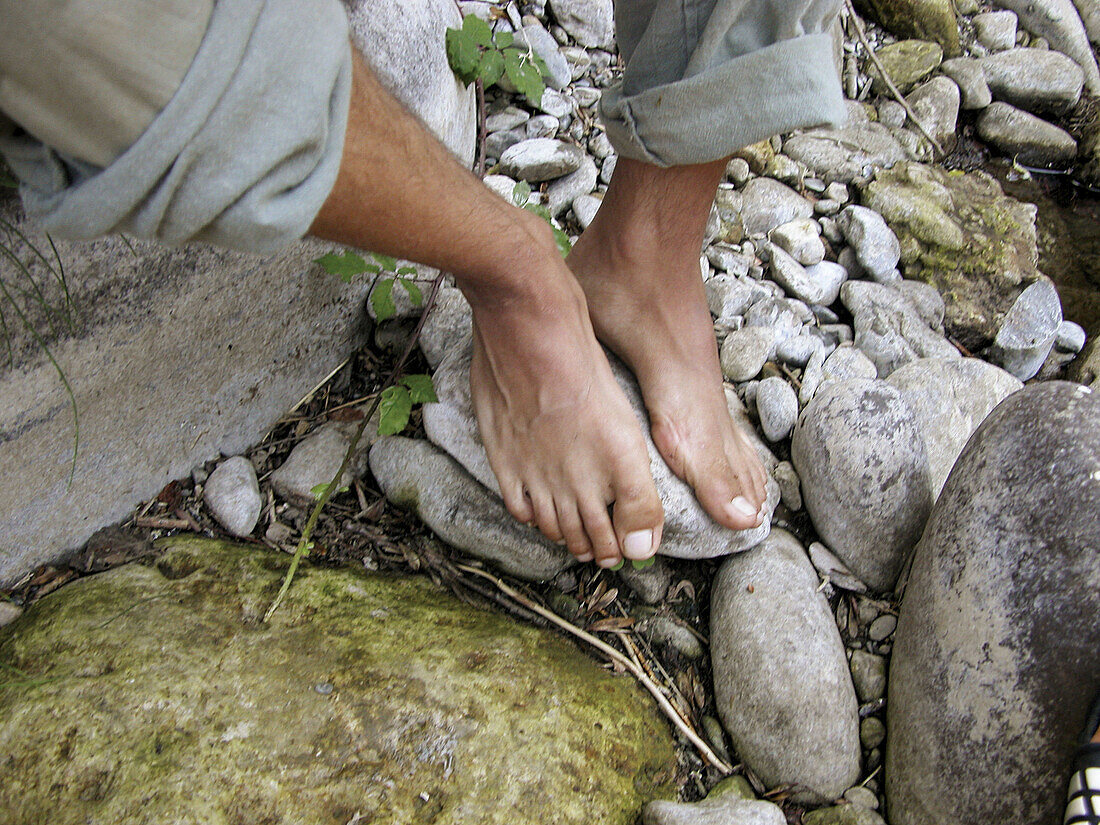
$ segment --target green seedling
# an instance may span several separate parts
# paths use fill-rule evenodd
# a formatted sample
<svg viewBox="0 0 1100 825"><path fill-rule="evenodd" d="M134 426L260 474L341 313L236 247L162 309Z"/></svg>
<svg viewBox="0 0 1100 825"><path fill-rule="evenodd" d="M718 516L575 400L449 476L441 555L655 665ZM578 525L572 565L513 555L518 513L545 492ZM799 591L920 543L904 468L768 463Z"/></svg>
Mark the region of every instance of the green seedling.
<svg viewBox="0 0 1100 825"><path fill-rule="evenodd" d="M528 201L532 192L530 185L525 181L520 180L515 184L511 195L513 204L541 217L548 223L552 231L559 250L563 257L567 257L571 249L571 243L568 236L554 221L548 207L542 204L530 203Z"/></svg>
<svg viewBox="0 0 1100 825"><path fill-rule="evenodd" d="M493 32L489 24L474 15L465 16L460 29L448 29L445 36L446 50L450 66L458 78L467 86L479 81L485 90L505 79L536 106L540 102L545 88L543 77L548 71L544 61L528 48L516 43L513 34L507 31Z"/></svg>

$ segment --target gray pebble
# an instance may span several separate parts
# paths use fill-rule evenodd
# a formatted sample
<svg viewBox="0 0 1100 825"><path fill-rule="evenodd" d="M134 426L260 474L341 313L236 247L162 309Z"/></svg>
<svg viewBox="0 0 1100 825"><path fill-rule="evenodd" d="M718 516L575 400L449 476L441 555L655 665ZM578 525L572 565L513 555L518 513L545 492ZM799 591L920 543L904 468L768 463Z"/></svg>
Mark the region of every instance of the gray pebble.
<svg viewBox="0 0 1100 825"><path fill-rule="evenodd" d="M0 601L0 628L1 628L13 622L21 616L23 612L22 608L12 602L6 601Z"/></svg>
<svg viewBox="0 0 1100 825"><path fill-rule="evenodd" d="M762 380L757 390L756 402L761 426L766 438L773 443L788 437L796 422L798 415L798 399L794 390L784 379L777 377L770 377Z"/></svg>
<svg viewBox="0 0 1100 825"><path fill-rule="evenodd" d="M869 716L861 721L859 734L861 743L864 749L868 750L879 747L885 739L886 735L885 725L877 717Z"/></svg>
<svg viewBox="0 0 1100 825"><path fill-rule="evenodd" d="M204 502L216 520L232 535L242 537L250 535L258 521L263 503L254 467L248 459L242 456L236 456L223 461L211 474L204 485L203 494Z"/></svg>
<svg viewBox="0 0 1100 825"><path fill-rule="evenodd" d="M887 681L887 669L885 657L860 650L853 650L850 665L853 681L857 696L861 704L874 701L885 696Z"/></svg>
<svg viewBox="0 0 1100 825"><path fill-rule="evenodd" d="M759 326L748 326L730 333L722 344L720 357L723 374L728 380L738 382L746 381L758 375L765 362L772 357L775 347L775 335L771 328Z"/></svg>
<svg viewBox="0 0 1100 825"><path fill-rule="evenodd" d="M868 638L873 641L879 642L884 641L892 635L897 625L897 617L890 614L883 614L874 620L871 624L868 630Z"/></svg>
<svg viewBox="0 0 1100 825"><path fill-rule="evenodd" d="M1056 333L1055 342L1055 347L1063 352L1078 353L1083 349L1086 342L1086 334L1084 329L1075 322L1063 320Z"/></svg>
<svg viewBox="0 0 1100 825"><path fill-rule="evenodd" d="M788 461L782 461L773 469L772 474L778 484L782 503L792 512L796 512L802 509L802 501L799 478L792 464Z"/></svg>

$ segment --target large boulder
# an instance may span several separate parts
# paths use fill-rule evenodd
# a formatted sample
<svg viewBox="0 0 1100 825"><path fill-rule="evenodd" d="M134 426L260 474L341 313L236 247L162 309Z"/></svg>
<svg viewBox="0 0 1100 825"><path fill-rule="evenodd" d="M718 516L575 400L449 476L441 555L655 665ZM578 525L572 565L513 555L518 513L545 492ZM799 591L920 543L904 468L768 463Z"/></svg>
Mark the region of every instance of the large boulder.
<svg viewBox="0 0 1100 825"><path fill-rule="evenodd" d="M797 538L778 528L762 545L724 561L714 585L711 603L711 641L716 707L738 755L768 787L790 783L796 787L792 799L817 804L839 797L858 777L860 756L856 699L840 636L814 569Z"/></svg>
<svg viewBox="0 0 1100 825"><path fill-rule="evenodd" d="M1100 523L1095 515L1100 511L1100 398L1081 385L1058 382L1027 387L1011 396L992 412L964 449L942 491L917 550L901 606L890 669L886 785L890 822L896 825L1060 822L1074 739L1084 725L1087 707L1100 688Z"/></svg>
<svg viewBox="0 0 1100 825"><path fill-rule="evenodd" d="M41 600L0 633L0 664L8 675L14 667L35 685L0 691L0 809L10 822L242 822L348 823L473 822L634 823L646 801L670 792L677 759L668 726L633 680L613 676L559 636L465 605L427 580L303 566L278 613L266 624L261 621L290 560L286 555L199 539L183 539L154 561L127 566L71 585Z"/></svg>
<svg viewBox="0 0 1100 825"><path fill-rule="evenodd" d="M365 284L344 285L311 262L332 246L301 242L269 257L222 252L196 244L174 249L114 237L85 244L56 242L72 301L71 326L31 301L29 317L49 351L7 313L12 359L0 361L0 467L5 468L0 503L0 585L82 544L95 530L122 518L140 501L154 496L165 484L219 454L234 455L255 443L279 418L363 342ZM444 29L460 20L455 4L441 0L350 4L349 11L354 40L367 52L385 82L467 163L472 159L475 122L472 93L457 84L444 56ZM63 289L22 241L13 240L10 248L30 266L48 304L58 310L66 304ZM24 216L13 196L0 195L0 215L50 256L49 240ZM52 357L73 391L75 416ZM80 443L73 463L77 429Z"/></svg>
<svg viewBox="0 0 1100 825"><path fill-rule="evenodd" d="M650 469L664 507L665 519L660 554L682 558L708 558L739 552L754 546L766 537L770 528L770 516L779 500L778 485L770 477L767 483L766 517L759 527L748 530L734 531L720 525L709 517L698 502L691 488L672 473L650 437L648 419L640 391L634 377L619 360L610 355L612 371L631 405L642 429L649 453ZM468 339L452 350L435 374L435 387L439 402L423 406L423 422L429 439L448 453L473 476L467 483L481 485L499 497L499 488L480 437L470 392L469 374L472 350ZM736 395L728 391L727 398L734 421L753 443L766 468L775 467L776 459L759 439Z"/></svg>
<svg viewBox="0 0 1100 825"><path fill-rule="evenodd" d="M940 45L948 56L954 56L960 53L959 33L953 0L861 0L856 4L869 9L880 23L900 37L910 37L934 41Z"/></svg>
<svg viewBox="0 0 1100 825"><path fill-rule="evenodd" d="M458 81L449 65L444 42L446 29L461 27L461 13L451 0L345 0L353 42L383 83L441 139L468 166L473 160L477 124L473 85L467 88Z"/></svg>
<svg viewBox="0 0 1100 825"><path fill-rule="evenodd" d="M1037 207L1008 198L994 179L982 172L959 173L914 163L900 163L890 170L880 170L862 192L863 204L880 213L897 235L901 245L901 265L905 276L935 285L946 301L945 325L950 336L973 352L992 342L1003 318L1025 287L1038 278L1035 218Z"/></svg>
<svg viewBox="0 0 1100 825"><path fill-rule="evenodd" d="M916 418L895 388L881 380L855 379L831 383L820 390L803 412L792 438L791 457L802 484L803 502L820 537L858 578L877 590L892 589L903 564L920 536L933 499L927 454Z"/></svg>

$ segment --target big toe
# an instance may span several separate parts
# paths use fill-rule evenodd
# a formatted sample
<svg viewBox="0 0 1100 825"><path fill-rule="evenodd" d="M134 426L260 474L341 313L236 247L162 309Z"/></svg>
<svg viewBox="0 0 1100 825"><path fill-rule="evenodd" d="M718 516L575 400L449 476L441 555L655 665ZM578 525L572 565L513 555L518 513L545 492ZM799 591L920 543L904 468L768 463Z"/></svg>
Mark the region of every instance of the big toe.
<svg viewBox="0 0 1100 825"><path fill-rule="evenodd" d="M647 468L644 477L628 477L615 486L615 498L612 510L612 519L616 536L623 557L632 560L644 560L654 555L660 543L664 519L663 507Z"/></svg>

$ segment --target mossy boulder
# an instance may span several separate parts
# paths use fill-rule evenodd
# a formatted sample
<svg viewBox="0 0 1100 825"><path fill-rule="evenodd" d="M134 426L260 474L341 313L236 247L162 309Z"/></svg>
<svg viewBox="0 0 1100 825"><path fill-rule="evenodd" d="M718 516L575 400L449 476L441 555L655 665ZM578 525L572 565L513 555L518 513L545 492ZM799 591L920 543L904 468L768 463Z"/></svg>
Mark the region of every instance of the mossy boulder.
<svg viewBox="0 0 1100 825"><path fill-rule="evenodd" d="M41 600L0 633L0 776L0 818L10 822L97 825L133 822L194 823L395 823L634 822L645 802L669 794L676 761L669 730L646 696L627 678L615 677L560 637L463 604L425 579L371 575L359 570L305 567L270 624L261 622L290 560L285 555L208 540L176 539L154 562L134 564L77 582Z"/></svg>
<svg viewBox="0 0 1100 825"><path fill-rule="evenodd" d="M875 53L891 81L901 93L907 93L939 67L943 60L944 54L943 48L933 42L913 39L893 43L878 49ZM873 91L883 95L888 94L889 88L875 65L869 64L866 71L873 80Z"/></svg>
<svg viewBox="0 0 1100 825"><path fill-rule="evenodd" d="M858 6L869 13L883 26L899 37L929 40L939 44L948 56L957 56L961 51L955 4L952 0L859 0Z"/></svg>
<svg viewBox="0 0 1100 825"><path fill-rule="evenodd" d="M1007 196L995 179L982 172L964 173L908 162L877 172L875 178L862 189L862 203L881 214L898 237L901 245L901 267L905 277L924 281L938 288L946 304L945 328L950 336L973 352L991 343L1004 317L1024 288L1039 278L1036 233L1036 208Z"/></svg>

